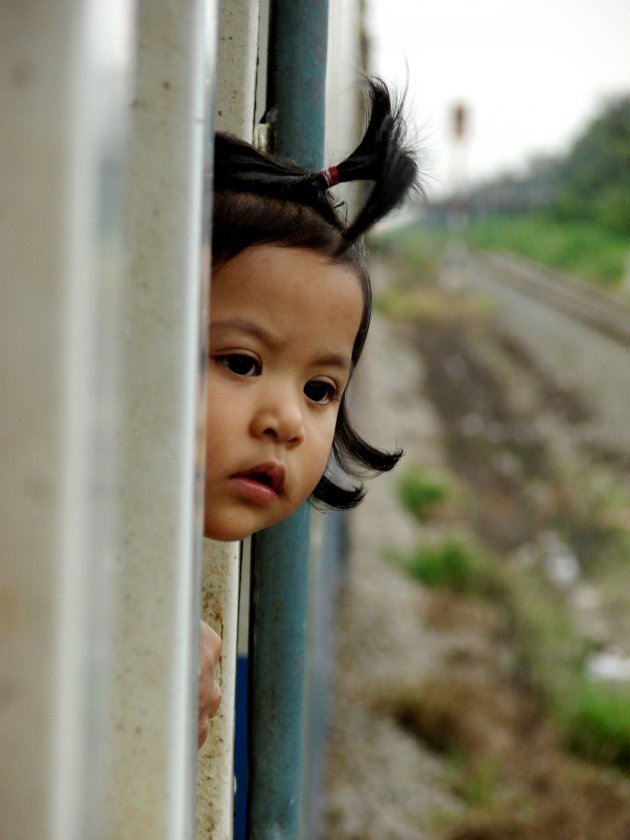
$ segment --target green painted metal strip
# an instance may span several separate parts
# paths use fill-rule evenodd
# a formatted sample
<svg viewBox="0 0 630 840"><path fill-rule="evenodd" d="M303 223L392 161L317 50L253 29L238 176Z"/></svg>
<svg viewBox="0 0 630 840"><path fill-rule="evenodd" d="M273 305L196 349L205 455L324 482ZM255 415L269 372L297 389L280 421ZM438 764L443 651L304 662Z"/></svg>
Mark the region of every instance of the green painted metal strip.
<svg viewBox="0 0 630 840"><path fill-rule="evenodd" d="M305 504L286 521L257 535L254 542L252 628L252 686L251 703L252 725L250 767L250 837L259 840L292 840L300 836L302 816L304 739L304 708L309 578L309 508ZM323 159L326 53L327 46L328 0L276 0L272 7L269 80L269 103L273 109L277 150L309 169L321 168Z"/></svg>

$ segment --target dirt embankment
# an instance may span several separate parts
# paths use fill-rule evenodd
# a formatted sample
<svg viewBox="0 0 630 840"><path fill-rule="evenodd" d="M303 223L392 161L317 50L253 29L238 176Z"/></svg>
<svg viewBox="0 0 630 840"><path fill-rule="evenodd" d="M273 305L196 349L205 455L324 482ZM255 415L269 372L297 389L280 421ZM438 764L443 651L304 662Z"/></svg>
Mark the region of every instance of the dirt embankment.
<svg viewBox="0 0 630 840"><path fill-rule="evenodd" d="M497 562L508 564L544 552L551 542L562 543L579 567L597 554L602 536L598 523L590 521L571 477L583 453L575 451L581 425L593 421L591 409L562 380L539 368L525 348L499 332L491 317L425 319L421 327L376 321L355 406L364 432L385 447L397 440L406 450L406 461L449 472L464 489L464 505L420 526L396 502L395 474L378 479L352 521L352 549L347 585L340 597L336 698L330 745L324 837L328 840L583 840L630 840L630 787L626 777L568 755L514 646L514 631L509 615L494 605L439 590L428 590L405 576L386 559L392 548L402 551L451 527L463 527L486 545ZM593 643L622 632L623 620L605 623L597 597L578 599L585 585L578 578L568 596Z"/></svg>

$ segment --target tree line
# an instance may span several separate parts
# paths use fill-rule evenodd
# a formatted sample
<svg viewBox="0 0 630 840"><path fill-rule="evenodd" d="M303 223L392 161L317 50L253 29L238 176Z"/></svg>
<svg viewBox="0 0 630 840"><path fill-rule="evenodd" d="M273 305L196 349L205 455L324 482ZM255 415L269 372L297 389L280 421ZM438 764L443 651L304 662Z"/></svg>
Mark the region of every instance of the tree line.
<svg viewBox="0 0 630 840"><path fill-rule="evenodd" d="M577 138L567 153L561 156L541 156L531 160L523 176L505 175L472 189L468 197L470 210L473 215L501 212L516 213L543 208L558 221L578 221L590 223L618 234L630 234L630 93L608 100L597 115Z"/></svg>

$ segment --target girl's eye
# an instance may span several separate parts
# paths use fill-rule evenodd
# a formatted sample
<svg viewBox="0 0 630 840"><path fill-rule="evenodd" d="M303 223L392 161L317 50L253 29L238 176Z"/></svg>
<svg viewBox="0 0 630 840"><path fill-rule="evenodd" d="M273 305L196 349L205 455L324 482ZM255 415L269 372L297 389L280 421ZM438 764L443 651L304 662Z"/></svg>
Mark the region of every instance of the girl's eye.
<svg viewBox="0 0 630 840"><path fill-rule="evenodd" d="M235 354L227 354L216 357L219 362L228 370L236 376L245 377L252 377L261 374L261 364L254 358L245 354Z"/></svg>
<svg viewBox="0 0 630 840"><path fill-rule="evenodd" d="M329 404L331 401L339 399L339 395L337 390L333 383L322 380L311 380L304 387L304 392L308 399L318 404L323 405Z"/></svg>

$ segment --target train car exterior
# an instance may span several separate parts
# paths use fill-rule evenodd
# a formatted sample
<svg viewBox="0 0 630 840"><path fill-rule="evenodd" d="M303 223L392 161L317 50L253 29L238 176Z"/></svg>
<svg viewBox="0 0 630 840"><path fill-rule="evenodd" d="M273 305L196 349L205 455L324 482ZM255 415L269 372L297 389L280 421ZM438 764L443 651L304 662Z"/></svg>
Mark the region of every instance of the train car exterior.
<svg viewBox="0 0 630 840"><path fill-rule="evenodd" d="M62 0L54 5L38 0L25 9L14 3L2 10L0 87L7 124L0 138L3 174L0 213L6 296L2 311L3 369L2 690L0 694L0 744L6 760L0 773L0 835L21 840L95 840L225 838L233 836L234 697L236 686L239 611L246 615L248 575L240 576L242 546L201 541L200 530L203 415L200 397L206 336L211 137L217 127L249 139L266 138L267 91L284 103L277 131L281 149L315 168L356 132L360 4L296 3L273 1L135 0ZM330 604L331 557L317 547L331 544L318 515L309 534L306 508L292 522L258 539L253 556L258 602L303 593L273 649L252 650L253 694L249 794L244 804L257 837L315 836L325 707L318 681L324 679L327 639L312 635ZM223 705L206 746L197 758L195 746L198 619L202 615L223 634ZM297 687L287 687L283 726L273 731L267 721L270 700L265 684L298 656L304 665ZM307 73L318 79L312 104L301 102L295 87ZM329 147L324 147L324 89L328 83ZM308 35L318 41L317 57L298 40ZM282 754L287 767L280 776L271 764ZM263 610L250 620L266 621Z"/></svg>

